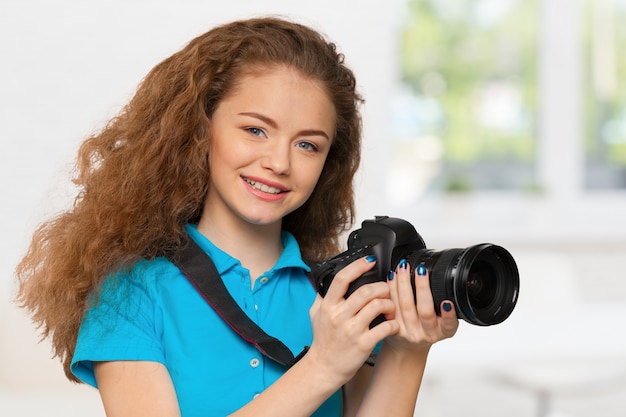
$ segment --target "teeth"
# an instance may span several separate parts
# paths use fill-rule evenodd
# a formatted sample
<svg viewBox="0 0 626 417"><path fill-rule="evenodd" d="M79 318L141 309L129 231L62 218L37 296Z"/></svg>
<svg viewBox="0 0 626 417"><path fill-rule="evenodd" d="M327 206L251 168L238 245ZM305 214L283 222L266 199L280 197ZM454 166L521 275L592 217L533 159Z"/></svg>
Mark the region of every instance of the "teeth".
<svg viewBox="0 0 626 417"><path fill-rule="evenodd" d="M258 182L245 178L244 180L254 188L261 191L266 192L264 193L277 194L281 192L281 190L280 189L262 184Z"/></svg>

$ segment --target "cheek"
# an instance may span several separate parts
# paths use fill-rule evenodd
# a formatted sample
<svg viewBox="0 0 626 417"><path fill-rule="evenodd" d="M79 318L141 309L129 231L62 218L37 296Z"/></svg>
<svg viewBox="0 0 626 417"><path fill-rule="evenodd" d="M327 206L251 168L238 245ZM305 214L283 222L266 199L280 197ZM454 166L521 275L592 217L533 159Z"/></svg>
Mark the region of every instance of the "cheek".
<svg viewBox="0 0 626 417"><path fill-rule="evenodd" d="M243 162L247 158L245 147L237 147L236 142L231 143L227 143L223 142L216 143L211 146L210 156L209 160L213 171L213 166L216 170L220 169L235 168Z"/></svg>
<svg viewBox="0 0 626 417"><path fill-rule="evenodd" d="M307 177L306 179L307 185L310 189L309 195L311 193L318 183L321 176L322 171L324 167L324 163L320 164L315 164L314 166L310 166L307 172Z"/></svg>

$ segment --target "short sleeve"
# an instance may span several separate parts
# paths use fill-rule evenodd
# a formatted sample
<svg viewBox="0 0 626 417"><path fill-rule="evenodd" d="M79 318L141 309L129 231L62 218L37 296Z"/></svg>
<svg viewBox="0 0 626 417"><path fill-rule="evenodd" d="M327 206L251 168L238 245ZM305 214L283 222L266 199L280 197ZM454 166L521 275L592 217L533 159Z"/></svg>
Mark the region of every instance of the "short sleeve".
<svg viewBox="0 0 626 417"><path fill-rule="evenodd" d="M165 363L157 314L158 310L151 295L148 280L141 267L137 267L129 273L113 275L105 280L99 296L93 296L82 321L71 366L72 373L85 383L97 387L93 369L93 362L122 360L127 361L151 361Z"/></svg>

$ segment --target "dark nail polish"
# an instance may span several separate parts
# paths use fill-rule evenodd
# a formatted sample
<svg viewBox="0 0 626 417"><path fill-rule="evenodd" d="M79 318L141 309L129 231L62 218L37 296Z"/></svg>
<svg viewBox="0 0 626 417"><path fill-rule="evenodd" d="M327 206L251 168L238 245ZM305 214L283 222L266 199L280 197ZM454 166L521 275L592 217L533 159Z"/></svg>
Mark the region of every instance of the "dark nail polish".
<svg viewBox="0 0 626 417"><path fill-rule="evenodd" d="M422 263L417 268L417 274L420 276L425 276L427 271L427 270L426 266Z"/></svg>
<svg viewBox="0 0 626 417"><path fill-rule="evenodd" d="M374 262L376 260L376 256L372 255L368 255L366 258L366 261L369 262Z"/></svg>
<svg viewBox="0 0 626 417"><path fill-rule="evenodd" d="M399 263L398 267L400 268L398 269L406 269L408 264L409 263L405 260L407 259L402 259Z"/></svg>
<svg viewBox="0 0 626 417"><path fill-rule="evenodd" d="M394 275L395 275L393 271L389 271L388 274L388 280L391 281L394 279Z"/></svg>
<svg viewBox="0 0 626 417"><path fill-rule="evenodd" d="M451 303L447 302L444 302L443 305L443 310L447 312L450 312L452 310L452 306Z"/></svg>

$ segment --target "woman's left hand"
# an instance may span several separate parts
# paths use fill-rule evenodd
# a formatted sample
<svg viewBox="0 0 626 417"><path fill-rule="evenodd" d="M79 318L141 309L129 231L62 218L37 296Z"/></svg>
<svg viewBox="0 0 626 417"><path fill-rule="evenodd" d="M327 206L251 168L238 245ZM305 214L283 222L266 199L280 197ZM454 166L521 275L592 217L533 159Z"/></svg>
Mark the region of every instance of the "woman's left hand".
<svg viewBox="0 0 626 417"><path fill-rule="evenodd" d="M398 332L386 339L386 343L395 351L428 351L432 344L444 339L452 337L456 333L459 324L453 302L445 299L441 304L441 316L436 315L433 298L429 282L429 274L424 265L419 265L414 272L415 288L415 296L413 296L410 273L412 267L404 260L398 266L388 281L390 288L391 299L396 303L396 309L394 315L386 318L396 321L400 327ZM418 274L418 268L423 274Z"/></svg>

